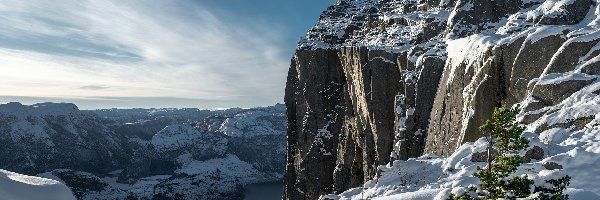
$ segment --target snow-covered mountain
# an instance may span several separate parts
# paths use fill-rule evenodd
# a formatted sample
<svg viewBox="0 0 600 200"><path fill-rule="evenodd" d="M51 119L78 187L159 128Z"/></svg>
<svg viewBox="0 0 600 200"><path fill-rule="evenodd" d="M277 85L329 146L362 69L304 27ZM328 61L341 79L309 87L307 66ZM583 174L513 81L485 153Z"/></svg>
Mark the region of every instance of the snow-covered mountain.
<svg viewBox="0 0 600 200"><path fill-rule="evenodd" d="M243 109L233 109L213 111L193 109L115 109L91 111L80 111L74 104L63 104L47 103L31 105L22 105L18 103L0 104L0 139L5 145L0 146L0 157L4 162L0 162L0 167L25 174L32 174L57 180L68 185L78 199L151 199L156 198L179 199L239 199L243 197L243 187L248 184L282 180L286 131L285 107L281 105L263 108Z"/></svg>
<svg viewBox="0 0 600 200"><path fill-rule="evenodd" d="M119 167L127 164L126 146L122 144L126 139L125 135L118 135L103 123L103 119L93 114L82 112L73 104L59 104L49 103L37 104L28 106L17 103L0 104L0 141L4 145L0 145L0 168L8 170L28 174L40 173L59 168L71 168L100 174L109 172Z"/></svg>
<svg viewBox="0 0 600 200"><path fill-rule="evenodd" d="M538 182L561 173L572 175L571 187L572 197L577 198L575 192L599 194L598 171L600 121L600 0L340 0L322 13L316 24L299 43L289 69L285 95L289 124L284 199L315 199L328 194L330 198L353 199L431 199L437 196L441 200L452 190L464 190L472 181L471 172L482 163L470 160L483 134L478 128L491 116L494 108L504 104L521 108L518 121L527 128L526 136L533 142L530 151L541 155L523 167L535 169L531 174Z"/></svg>

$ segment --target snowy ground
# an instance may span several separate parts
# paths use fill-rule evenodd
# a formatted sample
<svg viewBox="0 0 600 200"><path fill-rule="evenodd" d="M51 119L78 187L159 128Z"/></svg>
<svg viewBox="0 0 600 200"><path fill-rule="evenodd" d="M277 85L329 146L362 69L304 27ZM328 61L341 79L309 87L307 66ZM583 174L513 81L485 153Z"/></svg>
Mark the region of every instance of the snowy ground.
<svg viewBox="0 0 600 200"><path fill-rule="evenodd" d="M363 187L351 189L339 195L328 195L321 198L326 199L412 199L416 200L425 199L432 199L441 200L446 199L451 192L465 191L472 184L479 184L479 180L472 176L478 166L485 166L485 162L471 162L472 154L479 152L484 152L487 146L485 139L481 139L476 142L464 144L454 154L447 158L440 158L428 155L404 161L395 161L393 165L379 166L381 176L364 184ZM540 145L547 153L552 149L553 155L532 163L522 164L517 173L526 174L535 181L536 185L543 184L545 180L561 177L567 174L573 178L570 187L567 192L572 200L600 199L600 189L597 183L600 177L600 152L594 152L595 148L586 148L592 146L597 147L600 143L600 126L580 131L567 135L558 135L554 137L556 145L545 145L539 138L547 137L546 134L539 135L530 133L525 134L531 141L530 145ZM561 170L545 170L543 163L554 162L565 167ZM596 120L600 119L598 113Z"/></svg>
<svg viewBox="0 0 600 200"><path fill-rule="evenodd" d="M37 177L24 175L0 169L0 199L5 200L43 200L74 200L75 198L68 187L58 181Z"/></svg>

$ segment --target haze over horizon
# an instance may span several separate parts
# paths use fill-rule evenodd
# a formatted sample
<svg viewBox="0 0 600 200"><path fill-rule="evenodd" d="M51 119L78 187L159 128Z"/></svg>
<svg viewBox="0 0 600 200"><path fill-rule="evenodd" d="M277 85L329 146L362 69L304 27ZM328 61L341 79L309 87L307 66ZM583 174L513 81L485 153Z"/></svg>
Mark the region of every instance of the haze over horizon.
<svg viewBox="0 0 600 200"><path fill-rule="evenodd" d="M176 107L211 108L264 106L282 102L289 61L298 40L313 25L322 10L335 2L330 0L288 1L270 1L264 0L248 2L240 0L203 2L190 0L173 2L155 1L143 4L139 1L69 1L51 2L38 0L28 1L4 0L0 11L0 49L0 103L17 101L26 104L42 102L69 102L77 104L81 109L145 107Z"/></svg>

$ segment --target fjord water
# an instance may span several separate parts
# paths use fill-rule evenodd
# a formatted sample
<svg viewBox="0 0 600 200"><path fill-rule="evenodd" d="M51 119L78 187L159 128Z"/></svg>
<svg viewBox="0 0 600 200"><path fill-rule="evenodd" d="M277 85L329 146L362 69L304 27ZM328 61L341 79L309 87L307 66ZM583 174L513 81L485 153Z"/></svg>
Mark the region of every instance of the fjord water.
<svg viewBox="0 0 600 200"><path fill-rule="evenodd" d="M271 182L269 183L263 183L247 185L245 188L245 200L277 200L282 199L283 193L283 182Z"/></svg>

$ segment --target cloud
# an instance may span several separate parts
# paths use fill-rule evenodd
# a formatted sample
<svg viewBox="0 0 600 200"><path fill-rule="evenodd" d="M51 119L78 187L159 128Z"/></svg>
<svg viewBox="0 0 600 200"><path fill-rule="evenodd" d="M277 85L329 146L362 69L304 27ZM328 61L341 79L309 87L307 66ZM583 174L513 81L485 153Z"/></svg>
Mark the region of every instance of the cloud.
<svg viewBox="0 0 600 200"><path fill-rule="evenodd" d="M94 85L85 85L87 86L83 86L78 89L89 90L105 90L111 88L110 86Z"/></svg>
<svg viewBox="0 0 600 200"><path fill-rule="evenodd" d="M0 55L0 94L12 96L35 96L69 98L76 97L165 97L187 99L203 99L228 102L229 106L262 105L271 104L282 100L288 61L287 55L282 55L281 31L267 24L254 22L250 19L239 19L235 21L225 21L193 1L85 1L5 0L0 6Z"/></svg>

